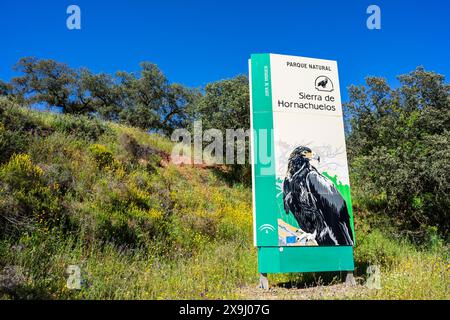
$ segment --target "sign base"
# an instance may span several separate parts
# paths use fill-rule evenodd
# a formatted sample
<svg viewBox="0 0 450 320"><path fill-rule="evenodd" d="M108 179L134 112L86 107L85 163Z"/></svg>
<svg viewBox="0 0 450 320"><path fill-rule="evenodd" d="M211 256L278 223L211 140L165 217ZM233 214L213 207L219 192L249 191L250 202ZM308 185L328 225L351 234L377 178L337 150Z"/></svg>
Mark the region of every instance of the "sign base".
<svg viewBox="0 0 450 320"><path fill-rule="evenodd" d="M269 284L267 276L267 274L263 273L261 273L260 276L260 282L258 287L261 289L268 290L269 288Z"/></svg>
<svg viewBox="0 0 450 320"><path fill-rule="evenodd" d="M258 247L258 273L279 273L302 272L316 272L339 271L354 271L353 246L314 247L310 247Z"/></svg>
<svg viewBox="0 0 450 320"><path fill-rule="evenodd" d="M345 284L349 286L356 286L357 282L356 284L356 278L355 280L353 272L348 272L346 276Z"/></svg>

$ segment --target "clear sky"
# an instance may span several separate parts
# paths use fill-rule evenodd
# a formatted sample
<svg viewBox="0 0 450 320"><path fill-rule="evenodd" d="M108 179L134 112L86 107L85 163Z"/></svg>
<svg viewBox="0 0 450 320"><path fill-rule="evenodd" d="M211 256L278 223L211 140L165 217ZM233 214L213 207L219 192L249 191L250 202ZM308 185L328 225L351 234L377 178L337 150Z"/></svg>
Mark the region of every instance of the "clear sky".
<svg viewBox="0 0 450 320"><path fill-rule="evenodd" d="M9 81L14 74L10 67L20 58L26 56L35 56L39 58L51 58L68 64L73 67L87 67L93 71L113 73L118 70L137 71L139 61L149 61L157 64L171 81L195 87L202 86L209 82L230 77L240 73L247 73L247 60L251 53L277 53L338 60L342 92L345 101L347 85L362 84L366 75L378 75L386 77L392 84L396 85L395 76L412 70L419 65L450 77L450 1L444 0L410 1L402 0L369 0L342 1L320 0L316 1L288 0L267 1L259 0L195 1L93 0L15 1L1 0L0 11L1 44L0 49L0 80ZM81 7L81 30L68 30L66 26L66 9L71 3ZM381 30L369 30L366 26L367 17L366 10L371 3L381 7Z"/></svg>

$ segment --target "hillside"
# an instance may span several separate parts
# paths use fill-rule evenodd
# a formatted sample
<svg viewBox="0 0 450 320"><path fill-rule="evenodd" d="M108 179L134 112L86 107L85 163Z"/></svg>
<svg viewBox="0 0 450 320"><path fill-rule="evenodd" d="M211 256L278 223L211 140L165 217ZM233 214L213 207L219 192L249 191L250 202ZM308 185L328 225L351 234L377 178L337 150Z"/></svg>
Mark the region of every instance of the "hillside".
<svg viewBox="0 0 450 320"><path fill-rule="evenodd" d="M0 98L0 298L93 299L157 299L180 298L202 299L227 298L346 298L346 291L340 289L330 295L326 291L303 289L317 284L334 285L340 281L340 274L270 275L273 288L269 293L254 289L258 280L256 252L252 244L252 217L251 188L238 184L231 185L220 175L220 168L177 166L170 162L171 142L164 137L131 127L81 116L32 111L14 104L5 98ZM355 254L358 280L363 283L367 265L376 263L382 267L382 290L367 290L361 287L354 288L351 298L389 298L448 299L450 281L446 247L438 239L430 246L419 248L400 238L396 239L369 223L357 210L355 216L357 243ZM69 290L66 286L67 277L66 270L69 265L79 265L83 282L81 290Z"/></svg>

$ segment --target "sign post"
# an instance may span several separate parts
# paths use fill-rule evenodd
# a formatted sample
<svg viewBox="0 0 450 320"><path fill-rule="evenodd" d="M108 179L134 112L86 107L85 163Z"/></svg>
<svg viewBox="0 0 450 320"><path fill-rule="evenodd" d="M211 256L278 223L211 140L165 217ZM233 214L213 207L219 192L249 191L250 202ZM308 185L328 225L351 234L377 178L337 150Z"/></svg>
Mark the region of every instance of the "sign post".
<svg viewBox="0 0 450 320"><path fill-rule="evenodd" d="M267 273L337 271L354 271L353 248L355 238L350 190L338 72L336 61L272 54L252 54L249 61L251 114L251 127L254 229L254 243L258 251L258 269L262 276Z"/></svg>

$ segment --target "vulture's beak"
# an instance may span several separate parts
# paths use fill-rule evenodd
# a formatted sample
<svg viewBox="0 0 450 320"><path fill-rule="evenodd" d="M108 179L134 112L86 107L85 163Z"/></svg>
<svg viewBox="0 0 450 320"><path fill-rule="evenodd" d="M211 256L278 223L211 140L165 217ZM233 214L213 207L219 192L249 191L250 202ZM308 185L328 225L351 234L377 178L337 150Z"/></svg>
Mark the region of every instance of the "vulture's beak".
<svg viewBox="0 0 450 320"><path fill-rule="evenodd" d="M318 160L316 161L320 162L320 159L319 155L314 152L310 152L308 155L309 160Z"/></svg>
<svg viewBox="0 0 450 320"><path fill-rule="evenodd" d="M318 155L314 152L308 152L306 155L306 157L310 160L318 160L316 161L320 162L320 156Z"/></svg>
<svg viewBox="0 0 450 320"><path fill-rule="evenodd" d="M315 160L317 160L320 164L320 156L317 154L313 152L313 156L312 159Z"/></svg>

